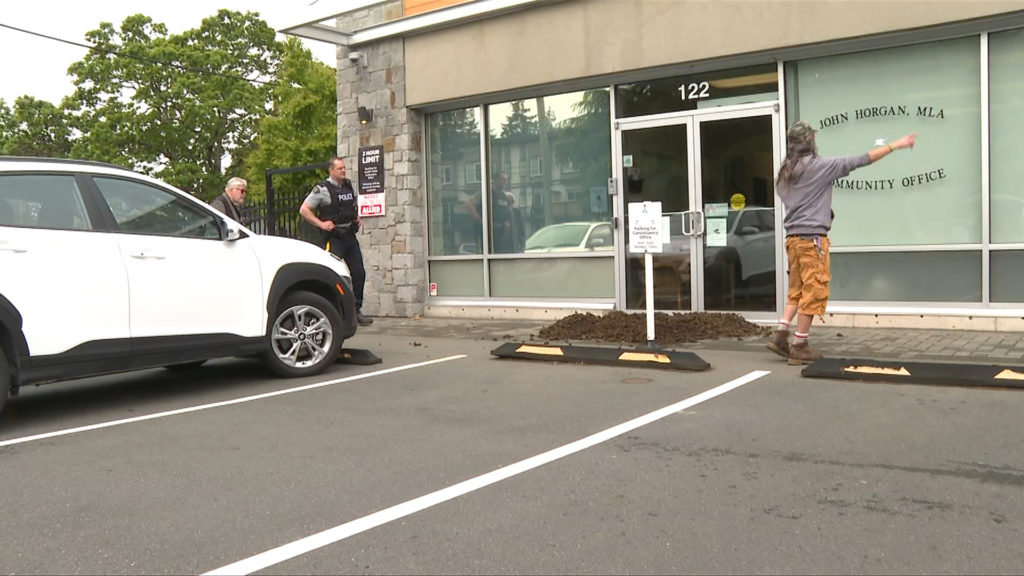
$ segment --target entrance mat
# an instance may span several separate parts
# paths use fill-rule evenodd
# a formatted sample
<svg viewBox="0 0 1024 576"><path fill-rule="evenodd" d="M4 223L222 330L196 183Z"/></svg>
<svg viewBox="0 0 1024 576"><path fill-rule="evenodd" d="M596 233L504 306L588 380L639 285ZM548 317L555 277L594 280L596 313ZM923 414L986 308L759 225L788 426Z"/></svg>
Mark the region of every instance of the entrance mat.
<svg viewBox="0 0 1024 576"><path fill-rule="evenodd" d="M909 362L840 358L823 358L802 369L801 375L805 377L938 385L1024 388L1024 366L1012 366L969 364Z"/></svg>
<svg viewBox="0 0 1024 576"><path fill-rule="evenodd" d="M343 348L338 356L337 363L342 363L360 365L370 365L382 363L382 359L376 356L368 350L358 349Z"/></svg>
<svg viewBox="0 0 1024 576"><path fill-rule="evenodd" d="M491 351L491 355L506 358L609 365L696 371L702 371L710 369L710 364L695 354L688 352L669 351L657 349L643 349L627 350L615 348L519 343L506 343Z"/></svg>

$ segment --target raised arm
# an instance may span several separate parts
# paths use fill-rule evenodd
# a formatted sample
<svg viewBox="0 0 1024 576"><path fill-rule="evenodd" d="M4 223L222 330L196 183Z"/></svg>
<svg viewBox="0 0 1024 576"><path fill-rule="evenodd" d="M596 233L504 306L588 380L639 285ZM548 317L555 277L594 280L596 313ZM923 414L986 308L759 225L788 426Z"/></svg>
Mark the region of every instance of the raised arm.
<svg viewBox="0 0 1024 576"><path fill-rule="evenodd" d="M872 149L868 153L871 163L873 163L894 151L901 148L913 148L916 137L916 133L911 133L900 138L886 145Z"/></svg>

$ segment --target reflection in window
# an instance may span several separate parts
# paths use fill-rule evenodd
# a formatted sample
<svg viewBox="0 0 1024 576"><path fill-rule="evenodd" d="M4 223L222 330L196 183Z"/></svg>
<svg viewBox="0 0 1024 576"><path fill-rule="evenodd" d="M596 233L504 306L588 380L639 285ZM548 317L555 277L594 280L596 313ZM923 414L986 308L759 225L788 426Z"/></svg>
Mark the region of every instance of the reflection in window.
<svg viewBox="0 0 1024 576"><path fill-rule="evenodd" d="M0 222L21 227L67 230L88 230L92 228L74 176L63 176L44 174L0 176Z"/></svg>
<svg viewBox="0 0 1024 576"><path fill-rule="evenodd" d="M991 241L997 243L1024 242L1024 190L1021 186L1020 158L1024 149L1020 136L1024 126L1024 76L1021 72L1021 64L1024 60L1024 29L989 35L990 94L990 155L991 193Z"/></svg>
<svg viewBox="0 0 1024 576"><path fill-rule="evenodd" d="M98 177L94 180L122 232L142 234L217 239L221 236L220 228L214 215L171 193L142 183L119 179Z"/></svg>
<svg viewBox="0 0 1024 576"><path fill-rule="evenodd" d="M1018 251L993 251L991 255L991 301L1003 303L1024 303L1024 283L1020 281L1024 276L1024 252Z"/></svg>
<svg viewBox="0 0 1024 576"><path fill-rule="evenodd" d="M74 176L48 175L9 175L0 177L0 224L4 225L72 230L89 230L91 226L79 191Z"/></svg>
<svg viewBox="0 0 1024 576"><path fill-rule="evenodd" d="M611 221L611 204L608 197L607 180L611 175L610 99L607 88L502 103L488 106L489 193L488 197L489 251L497 254L520 253L538 243L530 238L549 226L568 222L593 223ZM585 251L589 248L584 244L561 249Z"/></svg>
<svg viewBox="0 0 1024 576"><path fill-rule="evenodd" d="M428 217L429 251L432 256L444 256L468 254L482 254L482 227L480 215L471 199L479 196L481 188L480 131L479 108L467 108L434 114L429 117L428 176Z"/></svg>
<svg viewBox="0 0 1024 576"><path fill-rule="evenodd" d="M980 302L982 298L981 287L981 273L982 257L980 251L949 251L945 252L831 253L831 301L924 302Z"/></svg>

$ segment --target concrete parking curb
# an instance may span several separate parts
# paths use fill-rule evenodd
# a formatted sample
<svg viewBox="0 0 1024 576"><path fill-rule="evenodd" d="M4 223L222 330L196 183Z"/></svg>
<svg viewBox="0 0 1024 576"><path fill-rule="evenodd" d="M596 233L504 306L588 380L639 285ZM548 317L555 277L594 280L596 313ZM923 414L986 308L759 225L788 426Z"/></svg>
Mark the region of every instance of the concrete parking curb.
<svg viewBox="0 0 1024 576"><path fill-rule="evenodd" d="M504 358L536 360L639 367L694 371L702 371L710 369L710 364L694 353L654 349L628 349L564 345L532 344L524 343L506 343L491 351L492 355Z"/></svg>
<svg viewBox="0 0 1024 576"><path fill-rule="evenodd" d="M922 384L981 387L1024 388L1024 369L1020 366L946 363L936 362L906 362L890 360L876 360L856 358L826 358L814 362L801 371L802 377Z"/></svg>

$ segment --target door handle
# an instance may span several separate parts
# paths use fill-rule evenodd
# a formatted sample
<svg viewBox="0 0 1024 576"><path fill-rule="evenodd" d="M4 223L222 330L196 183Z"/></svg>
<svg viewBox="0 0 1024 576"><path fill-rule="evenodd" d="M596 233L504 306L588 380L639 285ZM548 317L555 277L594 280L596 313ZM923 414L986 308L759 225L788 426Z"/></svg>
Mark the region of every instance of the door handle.
<svg viewBox="0 0 1024 576"><path fill-rule="evenodd" d="M4 251L16 253L23 253L27 252L27 248L20 248L13 245L9 245L5 243L0 243L0 251Z"/></svg>
<svg viewBox="0 0 1024 576"><path fill-rule="evenodd" d="M698 237L704 235L705 229L705 224L704 213L700 211L693 211L694 218L694 222L699 225L693 235Z"/></svg>
<svg viewBox="0 0 1024 576"><path fill-rule="evenodd" d="M145 252L138 252L140 253L131 254L131 257L136 259L143 260L162 260L166 258L164 256L149 254Z"/></svg>
<svg viewBox="0 0 1024 576"><path fill-rule="evenodd" d="M687 236L699 236L703 235L705 231L704 218L703 212L697 211L686 211L682 213L683 223L683 234Z"/></svg>

